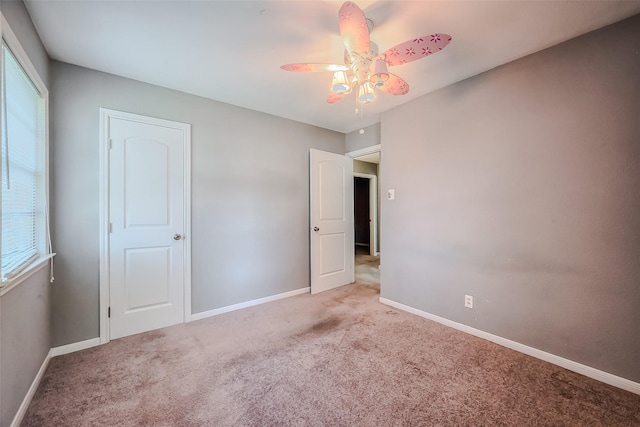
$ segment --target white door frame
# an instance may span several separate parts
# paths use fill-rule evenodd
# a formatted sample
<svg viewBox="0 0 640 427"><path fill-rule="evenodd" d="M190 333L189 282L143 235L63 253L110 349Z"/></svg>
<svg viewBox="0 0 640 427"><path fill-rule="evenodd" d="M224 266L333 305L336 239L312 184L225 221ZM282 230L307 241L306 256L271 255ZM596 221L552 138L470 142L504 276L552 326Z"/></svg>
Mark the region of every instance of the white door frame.
<svg viewBox="0 0 640 427"><path fill-rule="evenodd" d="M378 229L377 224L379 220L377 207L378 199L378 187L379 177L375 177L374 175L360 174L354 173L354 176L359 176L367 178L372 177L376 178L370 181L370 195L372 195L371 191L375 191L373 200L375 200L375 212L373 216L375 224L374 234L375 240L373 248L370 245L370 255L378 255ZM353 151L347 153L345 154L353 159L366 155L382 151L381 144L376 145ZM372 189L372 182L375 186L375 190ZM372 199L370 196L370 203Z"/></svg>
<svg viewBox="0 0 640 427"><path fill-rule="evenodd" d="M352 158L360 157L365 155L372 154L377 152L381 152L381 144L376 145L357 150L346 153L346 155Z"/></svg>
<svg viewBox="0 0 640 427"><path fill-rule="evenodd" d="M100 108L100 138L99 147L100 166L99 164L100 186L99 196L100 200L100 251L99 302L100 344L104 344L110 341L109 320L108 314L110 294L109 227L109 187L110 183L109 170L109 119L114 118L134 121L182 130L185 136L183 157L184 165L184 214L185 226L184 230L186 239L184 251L184 317L183 322L191 322L191 246L190 242L191 234L191 145L190 124L176 122L129 113L108 109Z"/></svg>
<svg viewBox="0 0 640 427"><path fill-rule="evenodd" d="M377 255L377 224L378 220L377 209L377 176L370 174L358 173L354 172L354 177L364 178L369 180L369 211L370 221L369 225L370 255L374 256ZM355 193L355 186L354 191Z"/></svg>

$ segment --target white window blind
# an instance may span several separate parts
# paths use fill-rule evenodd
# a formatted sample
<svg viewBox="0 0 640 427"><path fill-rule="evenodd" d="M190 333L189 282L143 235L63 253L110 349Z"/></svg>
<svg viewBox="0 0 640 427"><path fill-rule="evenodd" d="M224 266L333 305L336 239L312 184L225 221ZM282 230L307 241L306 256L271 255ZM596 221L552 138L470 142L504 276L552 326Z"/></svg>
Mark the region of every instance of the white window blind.
<svg viewBox="0 0 640 427"><path fill-rule="evenodd" d="M3 42L2 49L3 60L2 133L2 193L1 199L2 211L2 258L1 269L3 281L14 276L39 255L43 231L40 224L43 217L44 178L43 167L45 124L44 99L8 47Z"/></svg>

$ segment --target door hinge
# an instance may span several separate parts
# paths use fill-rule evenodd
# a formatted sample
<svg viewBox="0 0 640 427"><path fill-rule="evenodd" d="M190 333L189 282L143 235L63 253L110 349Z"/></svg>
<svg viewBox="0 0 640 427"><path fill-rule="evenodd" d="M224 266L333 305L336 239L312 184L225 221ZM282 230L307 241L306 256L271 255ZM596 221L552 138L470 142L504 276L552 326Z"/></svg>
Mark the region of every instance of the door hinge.
<svg viewBox="0 0 640 427"><path fill-rule="evenodd" d="M109 150L112 149L112 139L108 139L108 148Z"/></svg>
<svg viewBox="0 0 640 427"><path fill-rule="evenodd" d="M113 228L112 223L109 223L108 232L111 233L113 232Z"/></svg>
<svg viewBox="0 0 640 427"><path fill-rule="evenodd" d="M112 317L111 316L111 307L108 307L108 318Z"/></svg>

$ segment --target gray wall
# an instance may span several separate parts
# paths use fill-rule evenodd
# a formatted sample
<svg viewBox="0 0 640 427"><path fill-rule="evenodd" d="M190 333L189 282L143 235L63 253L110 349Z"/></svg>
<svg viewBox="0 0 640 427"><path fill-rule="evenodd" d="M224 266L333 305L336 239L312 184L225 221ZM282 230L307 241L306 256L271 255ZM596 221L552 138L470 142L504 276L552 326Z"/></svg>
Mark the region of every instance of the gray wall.
<svg viewBox="0 0 640 427"><path fill-rule="evenodd" d="M49 268L43 268L24 282L1 297L0 302L0 332L2 341L0 370L2 403L0 409L0 426L9 426L50 349L49 331L50 327L50 292L52 288L49 282Z"/></svg>
<svg viewBox="0 0 640 427"><path fill-rule="evenodd" d="M48 269L45 265L43 269L0 298L0 426L9 426L50 349L50 287L48 279ZM23 3L19 1L1 1L0 9L47 87L49 87L49 59Z"/></svg>
<svg viewBox="0 0 640 427"><path fill-rule="evenodd" d="M4 0L0 0L0 6L2 13L16 35L44 83L50 90L50 69L50 64L49 57L45 49L26 9L22 0L14 0L8 1Z"/></svg>
<svg viewBox="0 0 640 427"><path fill-rule="evenodd" d="M640 15L530 56L420 98L382 115L382 142L385 160L380 164L384 190L395 188L396 201L382 200L384 253L381 296L581 363L635 381L640 381L640 309L640 117ZM475 296L475 309L463 308L464 294Z"/></svg>
<svg viewBox="0 0 640 427"><path fill-rule="evenodd" d="M379 122L375 124L364 128L365 133L361 135L358 130L346 134L345 141L345 149L347 153L380 144L381 127Z"/></svg>
<svg viewBox="0 0 640 427"><path fill-rule="evenodd" d="M54 167L52 177L52 199L53 235L58 255L55 266L56 284L53 294L53 345L58 346L99 336L98 302L99 244L99 108L103 107L192 124L192 312L196 313L285 292L309 286L309 148L314 148L344 154L344 134L334 132L120 77L54 61L52 66L53 106L52 160Z"/></svg>

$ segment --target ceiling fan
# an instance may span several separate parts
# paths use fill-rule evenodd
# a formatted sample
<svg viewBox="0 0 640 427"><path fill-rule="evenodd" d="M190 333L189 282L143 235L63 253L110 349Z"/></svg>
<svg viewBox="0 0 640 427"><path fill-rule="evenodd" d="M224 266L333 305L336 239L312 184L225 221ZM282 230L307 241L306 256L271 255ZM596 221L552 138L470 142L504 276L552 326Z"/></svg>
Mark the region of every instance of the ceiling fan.
<svg viewBox="0 0 640 427"><path fill-rule="evenodd" d="M362 104L369 103L375 99L374 88L393 95L403 95L409 92L409 84L398 76L388 72L388 68L417 60L438 52L448 45L452 38L446 34L438 33L415 38L396 45L380 54L377 45L370 40L370 26L372 22L365 17L364 13L355 3L348 1L343 4L338 12L340 33L345 46L344 65L334 64L299 63L282 65L283 70L298 72L319 72L328 71L333 73L331 92L327 99L327 103L335 103L353 91L357 91L357 101Z"/></svg>

